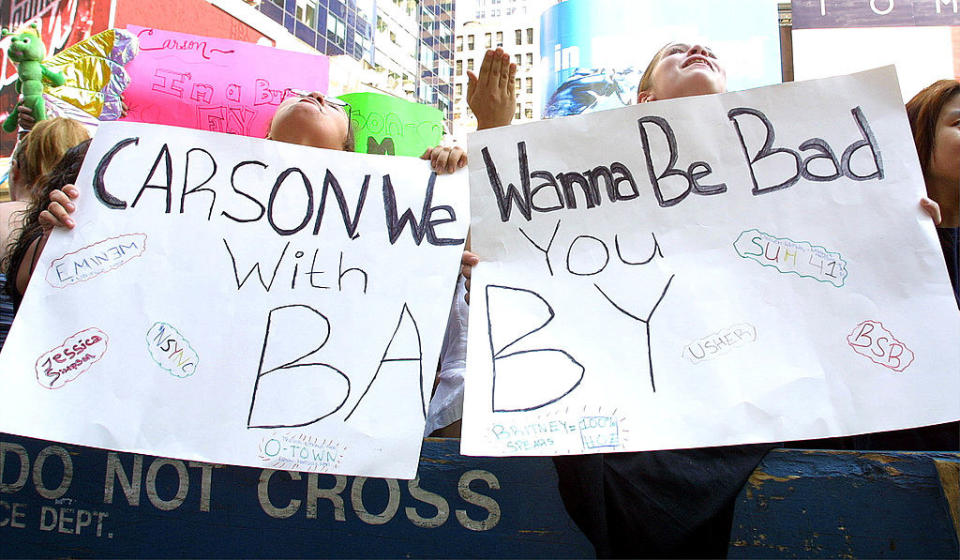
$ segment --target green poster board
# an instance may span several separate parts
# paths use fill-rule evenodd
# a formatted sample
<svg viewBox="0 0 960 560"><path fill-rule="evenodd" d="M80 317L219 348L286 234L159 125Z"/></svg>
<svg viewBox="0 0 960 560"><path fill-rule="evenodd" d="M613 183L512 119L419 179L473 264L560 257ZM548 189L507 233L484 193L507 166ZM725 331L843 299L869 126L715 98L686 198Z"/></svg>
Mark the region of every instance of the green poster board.
<svg viewBox="0 0 960 560"><path fill-rule="evenodd" d="M443 135L443 112L436 108L411 102L391 96L377 93L352 93L338 97L350 104L356 143L356 152L365 153L410 156L418 157L428 148L438 145Z"/></svg>

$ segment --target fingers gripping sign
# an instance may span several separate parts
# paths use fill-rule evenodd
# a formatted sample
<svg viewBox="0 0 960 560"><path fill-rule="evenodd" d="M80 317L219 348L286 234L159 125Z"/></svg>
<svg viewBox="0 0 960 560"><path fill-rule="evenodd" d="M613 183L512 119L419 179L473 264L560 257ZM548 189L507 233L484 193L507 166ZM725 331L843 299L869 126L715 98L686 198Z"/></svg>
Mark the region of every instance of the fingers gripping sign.
<svg viewBox="0 0 960 560"><path fill-rule="evenodd" d="M470 285L472 273L472 268L479 263L479 257L468 250L465 250L462 255L461 264L461 274L465 279L465 287L466 291L465 296L465 301L469 304L470 298Z"/></svg>
<svg viewBox="0 0 960 560"><path fill-rule="evenodd" d="M510 62L510 55L499 48L495 50L488 50L481 65L479 77L468 70L468 85L467 98L469 107L477 117L478 130L509 125L515 113L516 95L515 87L516 65Z"/></svg>
<svg viewBox="0 0 960 560"><path fill-rule="evenodd" d="M79 197L79 191L76 186L69 184L60 189L55 190L50 193L48 208L42 212L39 217L40 222L44 229L47 233L55 227L65 227L72 230L76 224L70 215L76 210L76 206L73 201Z"/></svg>
<svg viewBox="0 0 960 560"><path fill-rule="evenodd" d="M428 149L422 154L421 159L431 161L431 168L438 174L450 174L467 165L467 154L462 148L456 147L445 147L438 146Z"/></svg>
<svg viewBox="0 0 960 560"><path fill-rule="evenodd" d="M942 221L942 216L940 207L938 203L931 199L926 197L922 197L920 203L920 205L924 212L928 214L933 221L935 226L939 226Z"/></svg>

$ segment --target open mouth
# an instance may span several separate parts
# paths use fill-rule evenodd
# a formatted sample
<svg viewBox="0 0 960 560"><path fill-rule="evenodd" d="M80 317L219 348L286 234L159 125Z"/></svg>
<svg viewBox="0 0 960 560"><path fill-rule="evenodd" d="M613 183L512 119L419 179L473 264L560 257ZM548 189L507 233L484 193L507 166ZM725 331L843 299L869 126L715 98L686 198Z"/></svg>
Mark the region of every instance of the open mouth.
<svg viewBox="0 0 960 560"><path fill-rule="evenodd" d="M712 70L715 70L713 63L705 57L698 55L693 55L695 56L688 57L681 66L681 68L689 67L697 64L701 64Z"/></svg>

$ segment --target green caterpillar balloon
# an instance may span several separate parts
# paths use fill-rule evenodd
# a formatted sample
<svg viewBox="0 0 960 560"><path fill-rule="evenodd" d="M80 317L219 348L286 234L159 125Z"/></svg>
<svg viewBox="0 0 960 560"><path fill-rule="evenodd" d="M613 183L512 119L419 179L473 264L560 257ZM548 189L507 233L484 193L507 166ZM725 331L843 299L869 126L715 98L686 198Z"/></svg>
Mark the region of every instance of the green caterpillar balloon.
<svg viewBox="0 0 960 560"><path fill-rule="evenodd" d="M2 125L3 130L10 133L17 129L18 119L18 107L24 106L30 109L37 123L46 118L45 107L43 97L44 79L54 87L63 85L66 79L62 73L49 70L40 62L46 57L46 49L40 37L40 32L35 22L26 31L16 34L5 28L0 31L0 38L13 37L7 52L9 59L17 64L18 74L15 91L22 94L23 99L11 112Z"/></svg>

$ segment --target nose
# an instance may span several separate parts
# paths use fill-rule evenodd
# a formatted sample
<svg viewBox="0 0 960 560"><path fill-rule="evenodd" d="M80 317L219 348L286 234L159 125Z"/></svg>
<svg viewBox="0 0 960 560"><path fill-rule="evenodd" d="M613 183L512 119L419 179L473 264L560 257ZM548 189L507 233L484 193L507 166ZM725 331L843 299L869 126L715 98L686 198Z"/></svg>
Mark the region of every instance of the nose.
<svg viewBox="0 0 960 560"><path fill-rule="evenodd" d="M688 54L692 55L694 54L698 54L706 57L709 51L705 46L695 43L690 46L688 50Z"/></svg>

